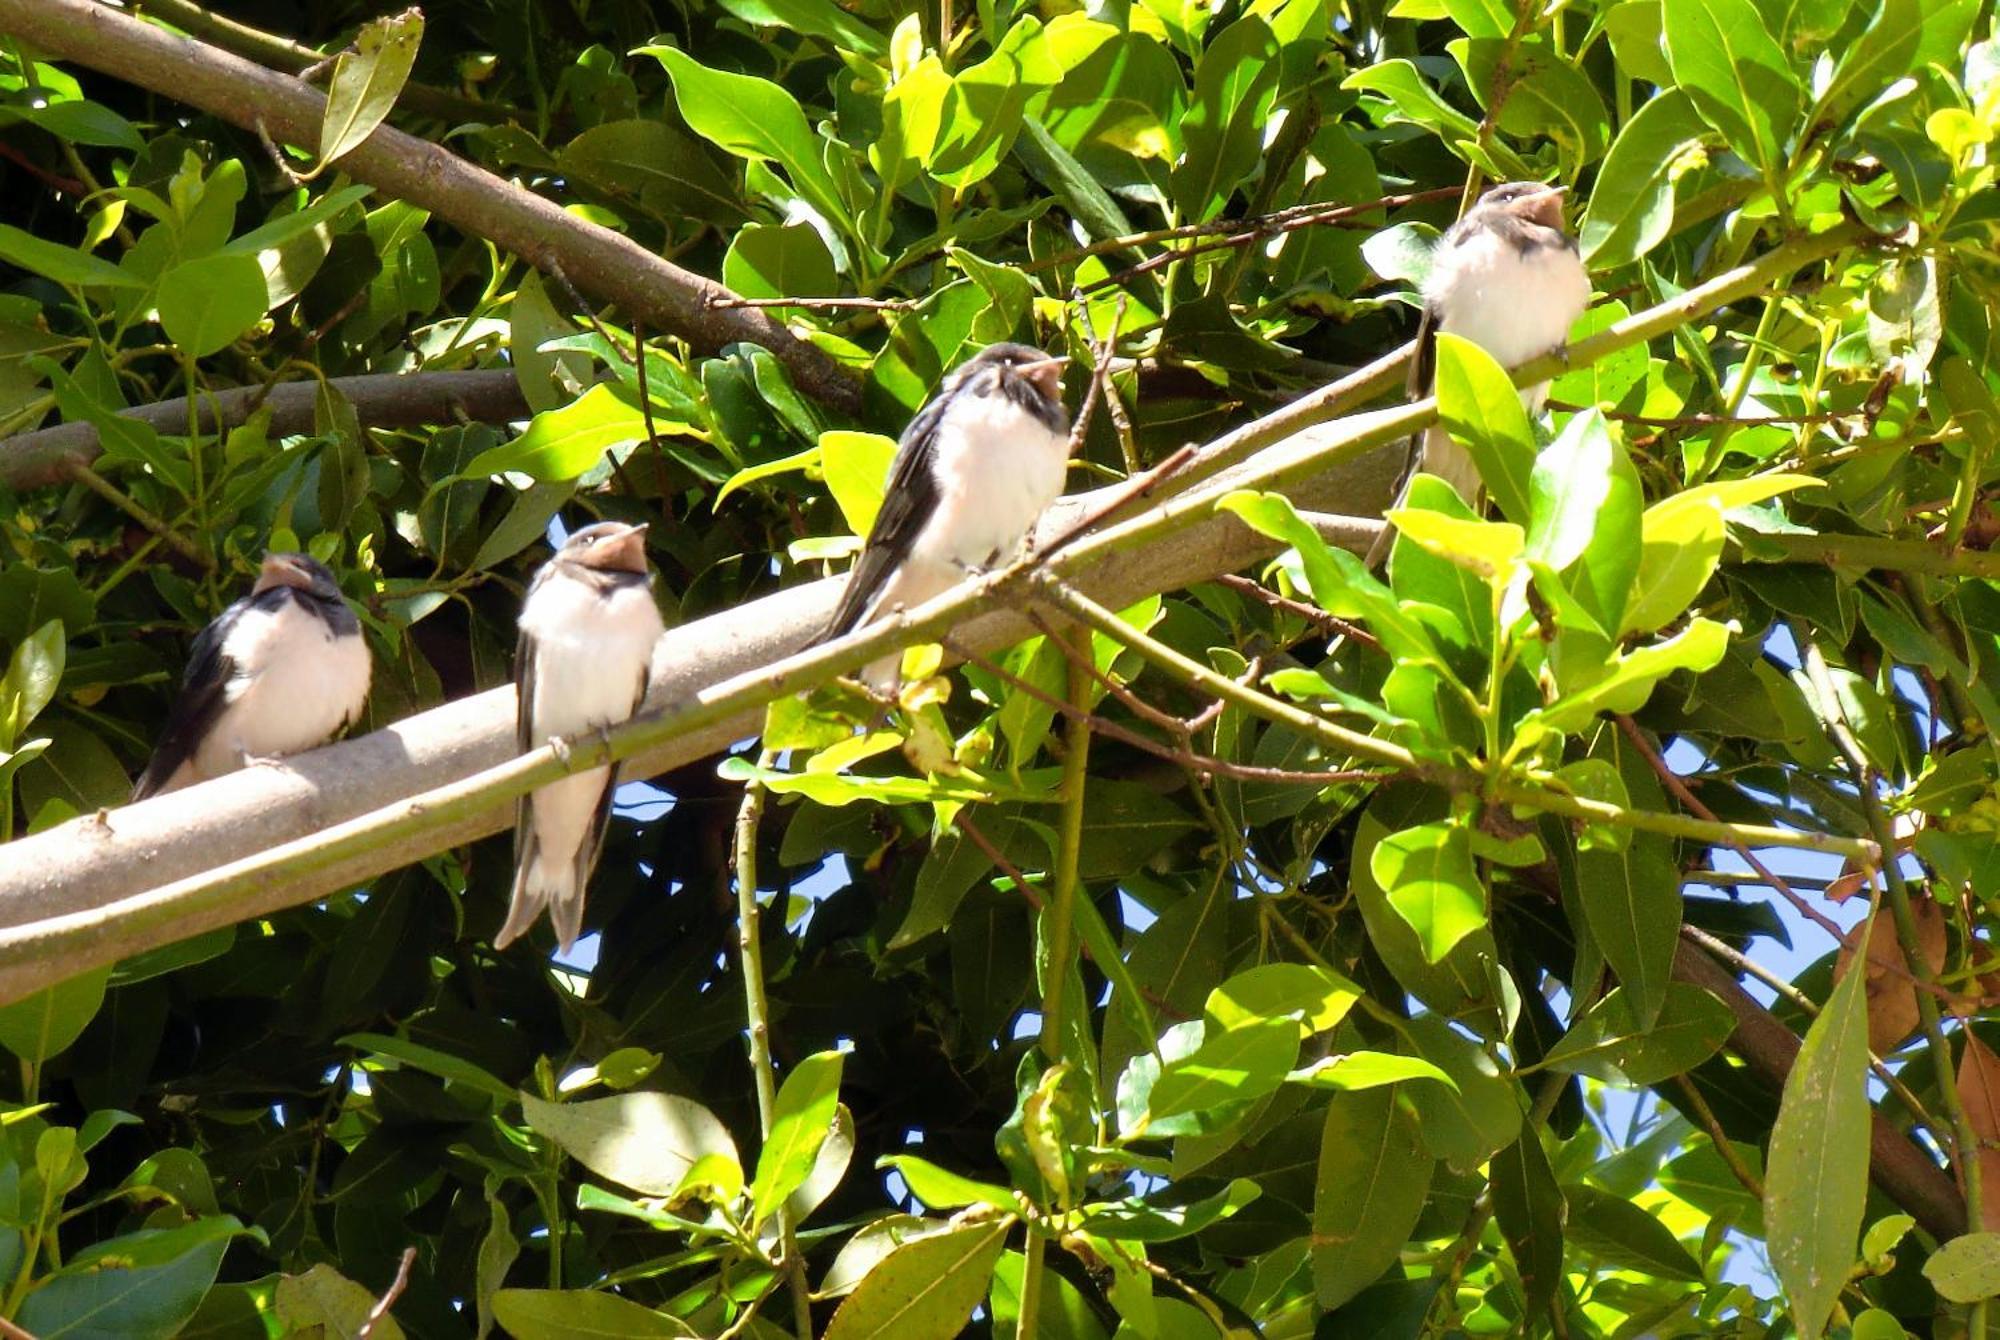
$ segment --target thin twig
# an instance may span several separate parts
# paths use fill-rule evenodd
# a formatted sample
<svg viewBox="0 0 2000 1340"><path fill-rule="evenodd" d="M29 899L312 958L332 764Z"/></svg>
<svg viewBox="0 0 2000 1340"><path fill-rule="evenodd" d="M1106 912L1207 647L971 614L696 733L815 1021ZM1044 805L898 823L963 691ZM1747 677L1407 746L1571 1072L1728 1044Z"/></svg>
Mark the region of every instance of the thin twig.
<svg viewBox="0 0 2000 1340"><path fill-rule="evenodd" d="M1216 584L1258 600L1272 608L1297 616L1325 632L1342 637L1377 651L1383 650L1378 638L1362 626L1276 592L1251 579L1235 574L1223 574L1213 579Z"/></svg>
<svg viewBox="0 0 2000 1340"><path fill-rule="evenodd" d="M70 478L81 484L125 513L191 563L205 570L214 568L214 560L187 538L172 529L170 525L104 478L82 461L70 457L65 463L65 469Z"/></svg>
<svg viewBox="0 0 2000 1340"><path fill-rule="evenodd" d="M910 310L920 305L926 299L883 299L858 296L829 296L825 297L763 297L759 298L721 297L711 299L708 305L716 309L754 309L792 307L886 311Z"/></svg>
<svg viewBox="0 0 2000 1340"><path fill-rule="evenodd" d="M1712 1144L1731 1172L1752 1196L1761 1202L1764 1193L1762 1182L1745 1164L1724 1131L1718 1119L1697 1086L1685 1075L1675 1076L1676 1083L1696 1114L1699 1123L1710 1137Z"/></svg>
<svg viewBox="0 0 2000 1340"><path fill-rule="evenodd" d="M417 1248L409 1245L402 1253L395 1276L388 1288L375 1303L355 1334L355 1340L369 1340L378 1324L387 1317L391 1309L407 1287L412 1267L417 1255Z"/></svg>
<svg viewBox="0 0 2000 1340"><path fill-rule="evenodd" d="M1129 480L1124 490L1090 512L1040 550L1040 556L1045 557L1066 547L1113 515L1146 498L1156 489L1193 460L1200 450L1195 444L1185 444L1144 474Z"/></svg>

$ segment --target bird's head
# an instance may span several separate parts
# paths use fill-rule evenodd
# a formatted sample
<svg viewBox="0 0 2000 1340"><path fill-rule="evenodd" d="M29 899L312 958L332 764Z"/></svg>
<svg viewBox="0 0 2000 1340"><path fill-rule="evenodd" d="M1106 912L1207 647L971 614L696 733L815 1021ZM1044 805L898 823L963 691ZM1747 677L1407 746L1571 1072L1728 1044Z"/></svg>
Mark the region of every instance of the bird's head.
<svg viewBox="0 0 2000 1340"><path fill-rule="evenodd" d="M1514 216L1522 220L1560 231L1564 227L1563 208L1566 187L1535 182L1509 182L1494 186L1481 196L1475 208Z"/></svg>
<svg viewBox="0 0 2000 1340"><path fill-rule="evenodd" d="M306 554L278 551L268 553L261 564L259 576L253 588L253 594L282 586L293 587L321 600L335 600L341 598L335 575L326 565Z"/></svg>
<svg viewBox="0 0 2000 1340"><path fill-rule="evenodd" d="M952 376L951 387L969 382L984 373L991 372L1002 387L1010 380L1018 380L1031 386L1051 402L1061 405L1061 372L1068 361L1067 357L1053 356L1033 347L1015 343L1001 343L988 346L961 365Z"/></svg>
<svg viewBox="0 0 2000 1340"><path fill-rule="evenodd" d="M558 554L560 560L600 571L621 571L643 574L649 572L645 548L646 525L629 525L617 522L600 522L579 529L568 537Z"/></svg>

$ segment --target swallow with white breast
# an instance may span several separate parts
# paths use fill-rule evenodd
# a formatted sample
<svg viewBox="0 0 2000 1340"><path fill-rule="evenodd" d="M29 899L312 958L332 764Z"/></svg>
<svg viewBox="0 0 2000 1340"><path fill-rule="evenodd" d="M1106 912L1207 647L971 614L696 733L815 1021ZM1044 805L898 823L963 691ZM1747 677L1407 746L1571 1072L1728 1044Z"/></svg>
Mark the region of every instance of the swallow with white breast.
<svg viewBox="0 0 2000 1340"><path fill-rule="evenodd" d="M520 616L516 663L518 745L522 752L587 731L606 729L633 717L643 701L664 625L651 591L651 573L644 546L646 527L604 521L576 530L531 582ZM570 774L521 798L516 812L516 869L507 919L492 943L501 950L528 930L546 906L562 951L570 950L580 935L587 883L601 850L619 772L616 764Z"/></svg>
<svg viewBox="0 0 2000 1340"><path fill-rule="evenodd" d="M330 569L304 554L276 552L266 555L251 594L231 604L196 636L180 688L156 748L132 791L135 802L221 775L253 763L303 752L325 743L360 718L368 694L372 667L359 621L343 597Z"/></svg>
<svg viewBox="0 0 2000 1340"><path fill-rule="evenodd" d="M1061 398L1061 372L1067 360L1021 344L1003 343L986 347L957 368L905 429L892 464L884 499L822 641L840 637L895 610L919 605L967 578L1014 558L1044 510L1063 491L1070 450L1070 423ZM863 680L884 693L897 683L899 655L873 663L863 671Z"/></svg>

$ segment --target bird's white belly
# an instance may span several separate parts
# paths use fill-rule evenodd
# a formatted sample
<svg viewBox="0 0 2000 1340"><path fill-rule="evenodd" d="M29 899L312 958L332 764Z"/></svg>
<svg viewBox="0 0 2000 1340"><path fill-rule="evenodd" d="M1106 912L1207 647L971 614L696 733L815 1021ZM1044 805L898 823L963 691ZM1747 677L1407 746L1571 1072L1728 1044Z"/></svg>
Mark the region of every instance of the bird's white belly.
<svg viewBox="0 0 2000 1340"><path fill-rule="evenodd" d="M238 767L247 758L266 758L294 754L316 747L361 715L370 682L370 660L363 637L336 638L325 622L289 600L273 612L251 611L233 629L227 648L238 669L225 689L227 706L197 752L196 767L201 776L215 776Z"/></svg>
<svg viewBox="0 0 2000 1340"><path fill-rule="evenodd" d="M1437 329L1476 342L1506 368L1564 344L1571 326L1588 304L1590 283L1577 255L1565 248L1542 247L1524 255L1501 237L1486 231L1458 246L1441 264L1426 287L1427 298L1443 315ZM1547 383L1523 389L1523 401L1538 409L1547 389Z"/></svg>
<svg viewBox="0 0 2000 1340"><path fill-rule="evenodd" d="M524 628L535 640L535 697L531 718L536 736L547 738L618 724L633 714L635 698L664 628L648 591L638 588L617 591L608 602L569 583L595 609L555 608L544 602L524 613Z"/></svg>
<svg viewBox="0 0 2000 1340"><path fill-rule="evenodd" d="M1007 561L1014 555L1045 508L1062 492L1067 470L1068 440L1014 405L987 397L949 415L938 430L933 465L939 494L934 515L916 537L909 557L918 563L950 570L951 581L962 577L964 567Z"/></svg>

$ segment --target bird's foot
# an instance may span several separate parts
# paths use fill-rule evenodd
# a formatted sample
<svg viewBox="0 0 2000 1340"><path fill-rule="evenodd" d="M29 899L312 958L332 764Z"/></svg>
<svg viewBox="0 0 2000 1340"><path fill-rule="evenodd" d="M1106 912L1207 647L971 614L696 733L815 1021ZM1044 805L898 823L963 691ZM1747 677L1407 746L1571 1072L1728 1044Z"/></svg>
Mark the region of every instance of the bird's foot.
<svg viewBox="0 0 2000 1340"><path fill-rule="evenodd" d="M567 768L570 764L572 755L572 742L568 737L560 736L550 736L547 741L548 746L554 754Z"/></svg>
<svg viewBox="0 0 2000 1340"><path fill-rule="evenodd" d="M238 752L239 765L243 768L276 768L284 765L285 759L280 755L265 755L255 754L245 749Z"/></svg>

